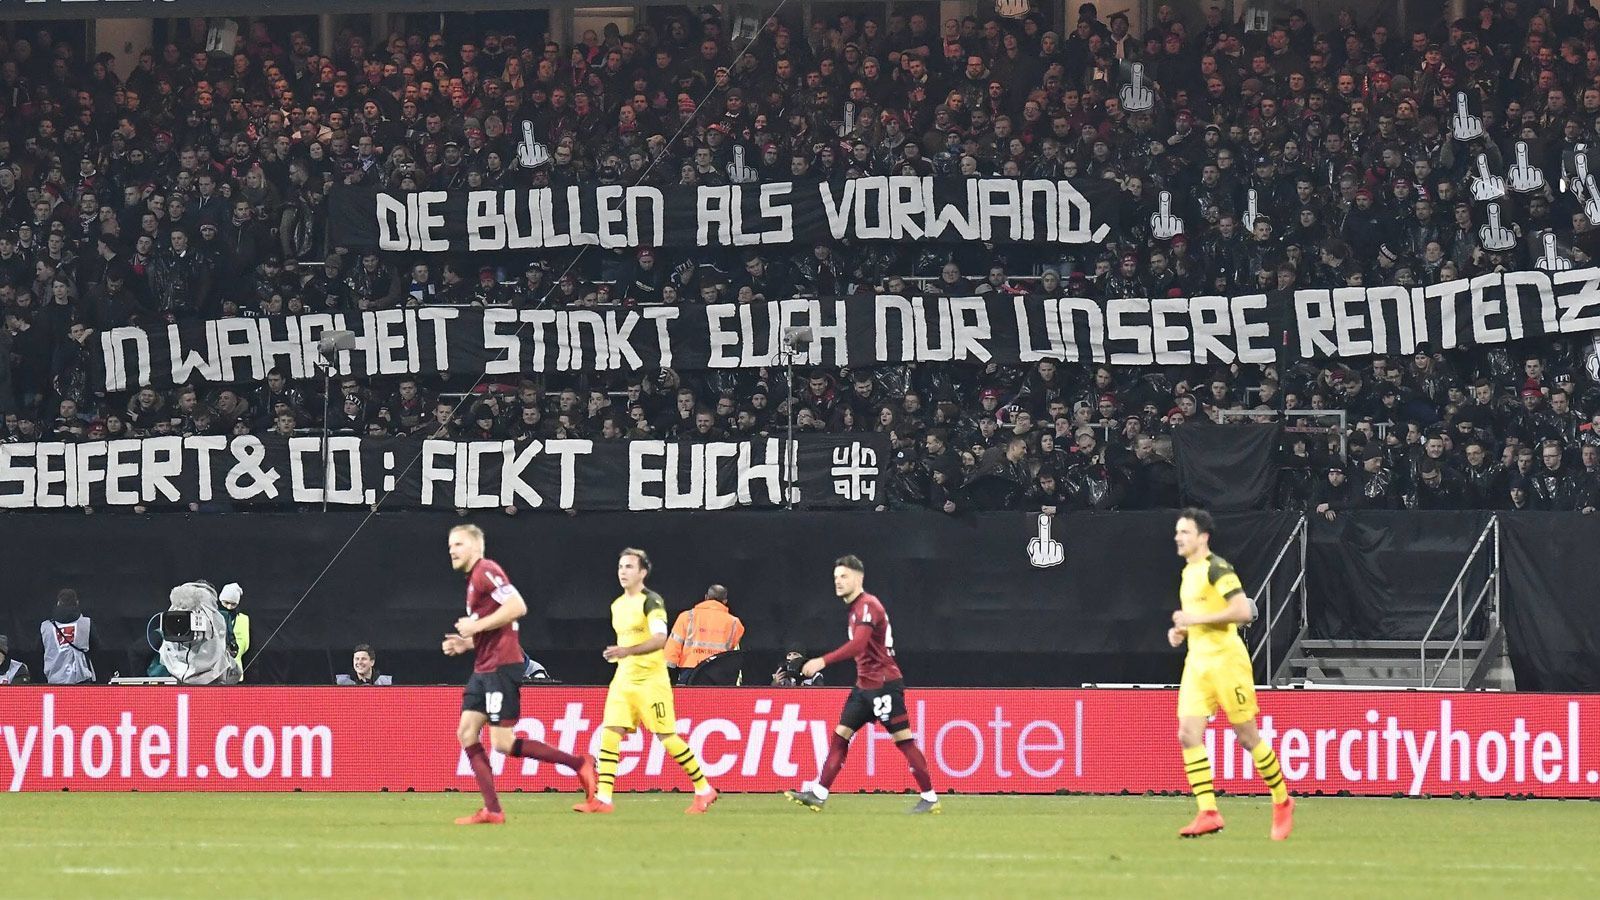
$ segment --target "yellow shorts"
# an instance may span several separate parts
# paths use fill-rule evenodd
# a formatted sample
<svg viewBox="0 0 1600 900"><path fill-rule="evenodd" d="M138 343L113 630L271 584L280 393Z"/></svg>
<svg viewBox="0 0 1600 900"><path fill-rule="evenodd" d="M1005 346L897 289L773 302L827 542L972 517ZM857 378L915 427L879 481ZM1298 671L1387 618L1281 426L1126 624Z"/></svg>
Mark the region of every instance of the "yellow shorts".
<svg viewBox="0 0 1600 900"><path fill-rule="evenodd" d="M614 727L630 732L641 725L654 734L668 734L676 732L675 716L670 682L663 676L645 683L613 682L609 687L604 708L602 727Z"/></svg>
<svg viewBox="0 0 1600 900"><path fill-rule="evenodd" d="M1237 724L1254 719L1259 713L1253 681L1253 667L1247 654L1242 652L1199 657L1191 655L1187 658L1181 679L1178 698L1178 717L1209 717L1220 707L1230 723Z"/></svg>

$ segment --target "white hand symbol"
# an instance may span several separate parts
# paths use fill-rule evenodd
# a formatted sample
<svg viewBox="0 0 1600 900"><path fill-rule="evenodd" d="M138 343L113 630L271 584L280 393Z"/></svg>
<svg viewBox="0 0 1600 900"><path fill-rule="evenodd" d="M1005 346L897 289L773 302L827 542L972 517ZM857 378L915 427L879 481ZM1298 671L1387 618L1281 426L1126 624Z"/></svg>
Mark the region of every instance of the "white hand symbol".
<svg viewBox="0 0 1600 900"><path fill-rule="evenodd" d="M1182 232L1184 227L1183 219L1171 213L1171 194L1167 191L1161 191L1158 196L1158 211L1150 216L1150 224L1152 231L1152 236L1159 240L1168 240Z"/></svg>
<svg viewBox="0 0 1600 900"><path fill-rule="evenodd" d="M1493 175L1488 166L1487 154L1479 153L1476 157L1476 176L1473 182L1471 190L1474 200L1484 202L1501 198L1505 195L1505 180L1498 176Z"/></svg>
<svg viewBox="0 0 1600 900"><path fill-rule="evenodd" d="M758 176L754 168L746 165L746 152L743 145L734 145L733 150L733 160L726 168L727 173L730 181L737 184L742 184L756 181Z"/></svg>
<svg viewBox="0 0 1600 900"><path fill-rule="evenodd" d="M1515 144L1515 162L1508 170L1507 181L1512 190L1522 193L1529 193L1543 188L1545 184L1544 174L1541 169L1529 163L1529 150L1527 142L1519 140Z"/></svg>
<svg viewBox="0 0 1600 900"><path fill-rule="evenodd" d="M1469 141L1483 136L1484 130L1481 117L1469 113L1468 98L1465 92L1457 91L1456 96L1456 110L1451 120L1453 134L1456 140L1463 141Z"/></svg>
<svg viewBox="0 0 1600 900"><path fill-rule="evenodd" d="M1514 246L1516 238L1515 233L1502 225L1500 204L1490 201L1487 212L1488 222L1479 229L1480 245L1486 250L1497 252L1508 250Z"/></svg>
<svg viewBox="0 0 1600 900"><path fill-rule="evenodd" d="M1052 516L1040 512L1037 521L1038 529L1037 536L1029 540L1027 550L1030 563L1036 568L1047 568L1061 564L1064 560L1064 546L1051 536Z"/></svg>
<svg viewBox="0 0 1600 900"><path fill-rule="evenodd" d="M1547 271L1563 271L1572 269L1572 262L1559 254L1555 234L1547 230L1541 237L1543 252L1537 263L1538 268Z"/></svg>
<svg viewBox="0 0 1600 900"><path fill-rule="evenodd" d="M1120 89L1119 95L1122 107L1129 112L1141 112L1150 110L1155 106L1156 93L1145 84L1144 64L1135 62L1131 66L1131 80Z"/></svg>
<svg viewBox="0 0 1600 900"><path fill-rule="evenodd" d="M1258 192L1254 187L1247 190L1247 207L1242 219L1242 223L1244 224L1247 231L1252 231L1258 214Z"/></svg>
<svg viewBox="0 0 1600 900"><path fill-rule="evenodd" d="M1582 182L1583 189L1578 193L1583 199L1584 213L1590 224L1600 223L1600 190L1597 186L1593 175L1586 175Z"/></svg>
<svg viewBox="0 0 1600 900"><path fill-rule="evenodd" d="M1578 197L1582 198L1589 172L1587 155L1585 146L1580 144L1574 149L1573 164L1574 177L1569 180L1568 188Z"/></svg>
<svg viewBox="0 0 1600 900"><path fill-rule="evenodd" d="M856 106L854 102L845 102L843 120L839 126L838 131L838 136L842 138L848 136L854 128L856 123Z"/></svg>
<svg viewBox="0 0 1600 900"><path fill-rule="evenodd" d="M521 124L522 139L517 148L517 158L522 168L531 169L547 164L550 160L550 155L546 146L537 140L532 121L524 120Z"/></svg>

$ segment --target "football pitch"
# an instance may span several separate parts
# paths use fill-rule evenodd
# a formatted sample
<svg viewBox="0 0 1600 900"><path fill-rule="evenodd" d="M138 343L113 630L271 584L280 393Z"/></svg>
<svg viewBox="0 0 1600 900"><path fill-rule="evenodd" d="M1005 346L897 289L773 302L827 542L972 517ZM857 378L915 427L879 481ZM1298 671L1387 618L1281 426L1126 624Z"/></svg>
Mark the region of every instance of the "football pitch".
<svg viewBox="0 0 1600 900"><path fill-rule="evenodd" d="M570 812L571 794L503 794L509 821L505 826L456 827L451 820L478 807L476 794L54 794L9 795L0 822L0 865L6 895L17 897L591 897L621 892L640 897L832 897L1183 896L1273 897L1583 895L1600 879L1600 856L1592 844L1600 828L1600 802L1302 798L1293 838L1277 845L1267 839L1270 810L1266 799L1222 797L1225 832L1192 841L1174 835L1193 813L1192 800L1176 797L945 797L942 816L909 817L913 796L836 795L819 815L770 795L725 795L706 817L686 817L684 794L619 795L615 815L582 817Z"/></svg>

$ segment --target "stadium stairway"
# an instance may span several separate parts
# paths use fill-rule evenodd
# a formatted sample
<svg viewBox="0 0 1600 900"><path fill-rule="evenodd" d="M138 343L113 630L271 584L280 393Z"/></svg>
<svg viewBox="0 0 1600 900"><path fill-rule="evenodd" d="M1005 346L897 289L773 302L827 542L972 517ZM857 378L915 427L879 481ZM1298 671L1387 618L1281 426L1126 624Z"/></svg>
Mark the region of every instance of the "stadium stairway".
<svg viewBox="0 0 1600 900"><path fill-rule="evenodd" d="M1511 690L1514 686L1504 652L1503 631L1497 627L1493 635L1487 640L1463 640L1455 649L1451 640L1410 641L1400 640L1353 640L1305 639L1300 642L1297 655L1289 658L1285 680L1289 686L1340 686L1407 689L1426 687Z"/></svg>
<svg viewBox="0 0 1600 900"><path fill-rule="evenodd" d="M1499 618L1501 586L1499 519L1491 516L1424 634L1417 640L1363 640L1299 637L1275 679L1280 685L1410 689L1514 690L1514 681L1506 650L1505 634Z"/></svg>

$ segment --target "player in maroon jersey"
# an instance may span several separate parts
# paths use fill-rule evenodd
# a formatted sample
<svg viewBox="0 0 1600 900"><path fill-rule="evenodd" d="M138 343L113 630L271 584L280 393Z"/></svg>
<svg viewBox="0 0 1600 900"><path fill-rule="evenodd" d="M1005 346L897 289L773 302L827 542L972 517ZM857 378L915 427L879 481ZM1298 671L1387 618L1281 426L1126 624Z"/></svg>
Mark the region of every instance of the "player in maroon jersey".
<svg viewBox="0 0 1600 900"><path fill-rule="evenodd" d="M597 786L594 758L569 754L538 741L517 737L512 728L520 717L520 695L525 659L519 640L519 619L527 613L526 603L498 564L485 557L484 533L476 525L458 525L449 532L448 547L453 569L467 574L466 615L456 622L456 633L445 636L442 648L445 655L456 656L475 650L474 671L465 690L458 733L485 805L474 814L456 819L457 825L500 824L506 821L494 788L492 768L480 737L484 726L489 725L492 748L509 756L531 758L571 768L591 801Z"/></svg>
<svg viewBox="0 0 1600 900"><path fill-rule="evenodd" d="M807 679L832 664L854 657L857 670L857 681L844 707L829 746L829 753L817 781L784 793L788 799L819 813L827 801L829 790L844 763L853 734L875 719L890 735L906 759L921 793L919 801L910 811L919 814L940 814L940 801L931 783L924 754L916 743L905 704L903 678L894 656L894 640L888 615L878 598L863 591L864 565L856 556L845 556L837 560L833 572L835 592L849 607L848 641L825 656L808 660L801 669Z"/></svg>

